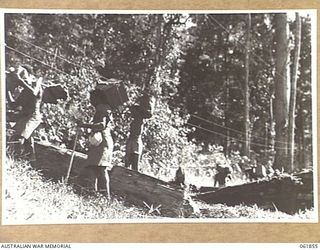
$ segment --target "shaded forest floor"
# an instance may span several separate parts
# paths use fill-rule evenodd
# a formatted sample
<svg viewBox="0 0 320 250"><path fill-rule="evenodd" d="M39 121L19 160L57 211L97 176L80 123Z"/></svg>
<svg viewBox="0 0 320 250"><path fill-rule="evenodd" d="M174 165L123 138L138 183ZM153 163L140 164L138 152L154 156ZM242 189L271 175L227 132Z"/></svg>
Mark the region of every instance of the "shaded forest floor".
<svg viewBox="0 0 320 250"><path fill-rule="evenodd" d="M66 185L62 182L56 182L44 178L39 170L33 169L27 161L15 160L11 157L6 157L4 210L4 220L13 224L26 223L54 223L105 222L120 219L126 219L126 223L133 219L155 219L164 218L158 216L155 209L147 208L140 208L133 206L124 205L124 202L116 197L109 201L103 196L96 194L82 196L75 193L71 186ZM194 218L205 219L209 218L220 219L243 219L290 220L303 220L312 218L314 211L312 210L302 211L292 216L278 211L267 211L254 206L249 207L244 205L228 206L220 204L210 205L197 201L191 201L195 212L188 218Z"/></svg>

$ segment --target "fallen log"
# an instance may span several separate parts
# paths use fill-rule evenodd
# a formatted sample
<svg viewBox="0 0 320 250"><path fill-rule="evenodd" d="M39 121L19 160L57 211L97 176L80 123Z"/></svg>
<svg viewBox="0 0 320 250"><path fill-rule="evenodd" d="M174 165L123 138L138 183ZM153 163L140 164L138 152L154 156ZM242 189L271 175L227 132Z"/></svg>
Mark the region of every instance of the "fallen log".
<svg viewBox="0 0 320 250"><path fill-rule="evenodd" d="M297 205L296 209L300 209L302 210L306 208L310 208L314 207L314 201L313 197L314 193L313 176L313 171L310 171L306 170L308 171L303 171L299 173L295 173L293 176L297 178L301 181L302 185L297 186Z"/></svg>
<svg viewBox="0 0 320 250"><path fill-rule="evenodd" d="M123 199L127 203L151 210L159 211L161 216L172 217L177 217L186 216L192 212L192 208L191 207L184 198L184 190L179 187L144 174L121 167L115 166L110 172L110 188L112 194ZM37 143L35 147L37 154L37 160L32 164L34 168L39 169L46 178L56 180L63 180L67 173L72 151L67 149L63 149L52 145L41 143ZM82 181L77 177L84 166L86 155L81 153L75 152L73 166L70 176L69 182L77 187L82 186Z"/></svg>
<svg viewBox="0 0 320 250"><path fill-rule="evenodd" d="M279 210L289 214L293 214L299 211L299 210L313 207L313 172L311 171L302 174L290 175L283 175L267 179L259 180L255 182L239 185L226 187L215 191L204 192L193 195L194 199L203 201L209 204L215 204L220 203L232 206L241 204L250 205L258 205L259 207L271 209L275 207Z"/></svg>
<svg viewBox="0 0 320 250"><path fill-rule="evenodd" d="M128 202L137 206L143 207L148 206L150 209L159 207L159 211L163 214L170 217L181 217L186 215L186 211L187 205L184 200L184 191L177 186L170 185L170 184L147 175L121 167L114 167L111 172L111 190L123 198Z"/></svg>

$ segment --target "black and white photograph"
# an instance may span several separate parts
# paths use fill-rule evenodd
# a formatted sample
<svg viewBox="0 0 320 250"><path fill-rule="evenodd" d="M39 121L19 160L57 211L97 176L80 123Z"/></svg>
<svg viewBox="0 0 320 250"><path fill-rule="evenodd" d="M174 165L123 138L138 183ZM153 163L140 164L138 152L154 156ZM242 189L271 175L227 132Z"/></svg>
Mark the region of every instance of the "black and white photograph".
<svg viewBox="0 0 320 250"><path fill-rule="evenodd" d="M237 222L318 223L316 119L316 10L193 11L94 11L2 9L1 14L1 37L2 127L2 225L44 224L121 223L214 223Z"/></svg>

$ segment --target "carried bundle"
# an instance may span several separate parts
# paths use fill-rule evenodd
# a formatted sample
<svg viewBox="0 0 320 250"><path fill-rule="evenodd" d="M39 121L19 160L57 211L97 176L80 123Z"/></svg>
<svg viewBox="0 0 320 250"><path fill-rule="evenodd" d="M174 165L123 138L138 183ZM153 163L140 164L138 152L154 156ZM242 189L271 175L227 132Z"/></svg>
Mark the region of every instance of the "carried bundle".
<svg viewBox="0 0 320 250"><path fill-rule="evenodd" d="M96 87L96 89L100 90L102 91L105 102L105 104L109 105L112 109L115 109L122 105L129 100L126 90L122 81L121 80L109 79L108 81L104 81L100 80L99 81Z"/></svg>
<svg viewBox="0 0 320 250"><path fill-rule="evenodd" d="M59 99L62 100L66 100L68 97L68 92L60 85L54 85L52 86L46 87L43 91L42 101L45 103L56 104L57 104Z"/></svg>

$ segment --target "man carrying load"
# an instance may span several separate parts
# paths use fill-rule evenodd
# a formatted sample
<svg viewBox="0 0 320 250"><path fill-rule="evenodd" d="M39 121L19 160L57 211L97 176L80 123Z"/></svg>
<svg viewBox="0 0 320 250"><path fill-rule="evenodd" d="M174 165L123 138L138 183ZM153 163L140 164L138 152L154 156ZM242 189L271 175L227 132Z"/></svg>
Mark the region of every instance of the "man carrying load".
<svg viewBox="0 0 320 250"><path fill-rule="evenodd" d="M151 117L153 113L155 104L155 99L153 96L145 94L139 101L139 105L135 105L130 108L131 114L133 119L130 125L130 133L126 145L126 150L125 167L133 170L138 171L138 164L140 160L142 153L143 148L142 135L144 124L144 120Z"/></svg>

